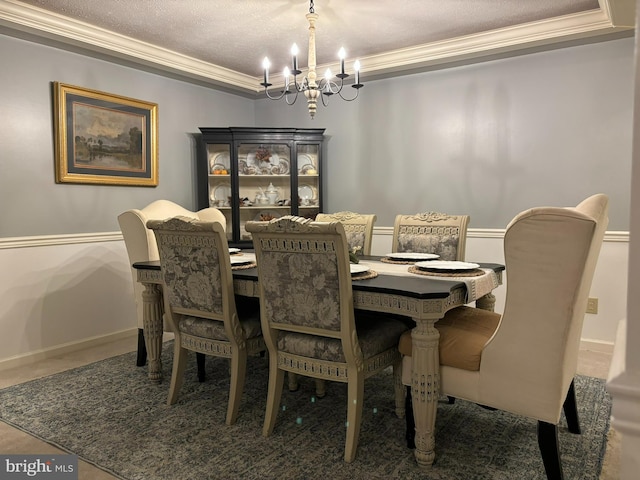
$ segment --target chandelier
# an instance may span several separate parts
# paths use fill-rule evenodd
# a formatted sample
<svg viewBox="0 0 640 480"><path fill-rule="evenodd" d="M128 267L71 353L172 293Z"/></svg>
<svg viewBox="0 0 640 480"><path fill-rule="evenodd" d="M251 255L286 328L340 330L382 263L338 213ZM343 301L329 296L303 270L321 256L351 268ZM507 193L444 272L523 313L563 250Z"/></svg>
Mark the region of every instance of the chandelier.
<svg viewBox="0 0 640 480"><path fill-rule="evenodd" d="M316 66L315 31L315 26L318 16L314 10L314 1L310 0L309 12L306 16L309 23L308 66L307 75L298 82L298 76L303 72L298 67L298 46L294 43L291 49L292 61L292 68L285 67L283 72L284 86L280 94L272 95L268 88L273 85L269 82L269 74L270 62L266 56L263 61L263 68L264 72L262 85L268 99L277 100L284 98L288 105L292 105L296 102L299 93L303 93L307 100L309 115L314 118L317 108L318 97L320 97L323 105L327 106L329 97L337 94L345 101L354 101L358 96L359 89L363 87L359 76L360 64L356 59L353 66L355 73L355 82L351 86L357 92L353 98L346 98L342 93L344 82L350 75L345 72L345 51L342 47L338 53L340 61L340 72L334 76L340 81L338 82L334 77L330 69L326 70L324 77L317 81ZM293 81L291 81L291 75L293 75Z"/></svg>

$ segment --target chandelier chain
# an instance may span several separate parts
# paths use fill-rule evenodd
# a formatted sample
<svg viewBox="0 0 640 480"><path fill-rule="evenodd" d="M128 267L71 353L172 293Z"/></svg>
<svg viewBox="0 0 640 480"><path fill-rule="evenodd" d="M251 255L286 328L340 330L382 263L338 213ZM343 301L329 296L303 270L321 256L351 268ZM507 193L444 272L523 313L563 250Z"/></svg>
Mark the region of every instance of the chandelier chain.
<svg viewBox="0 0 640 480"><path fill-rule="evenodd" d="M310 4L309 13L315 13L314 10L314 1L312 0L310 0Z"/></svg>

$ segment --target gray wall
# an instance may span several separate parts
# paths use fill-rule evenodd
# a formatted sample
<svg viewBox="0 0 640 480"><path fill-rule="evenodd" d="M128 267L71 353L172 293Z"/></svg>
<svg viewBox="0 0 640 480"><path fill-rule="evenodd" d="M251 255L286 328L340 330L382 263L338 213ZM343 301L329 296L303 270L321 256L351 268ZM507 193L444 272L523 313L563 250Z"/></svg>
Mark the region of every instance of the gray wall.
<svg viewBox="0 0 640 480"><path fill-rule="evenodd" d="M254 104L252 100L152 74L89 57L6 36L0 35L0 204L0 237L118 231L117 215L128 208L141 208L152 201L161 198L169 199L189 209L195 209L195 144L193 137L199 126L222 125L252 125L254 120ZM67 184L55 184L52 94L52 81L61 82L152 102L158 103L159 147L159 187L102 186Z"/></svg>
<svg viewBox="0 0 640 480"><path fill-rule="evenodd" d="M349 103L332 97L328 108L319 107L315 120L309 119L302 97L292 108L266 99L256 103L256 125L287 125L325 127L329 137L325 189L325 211L351 210L378 215L377 225L392 226L396 213L412 213L430 210L471 214L471 228L503 228L520 210L539 205L574 205L592 193L603 192L611 198L610 230L628 230L630 191L634 38L595 43L385 80L366 82L357 101Z"/></svg>
<svg viewBox="0 0 640 480"><path fill-rule="evenodd" d="M201 126L273 126L326 127L328 136L325 190L326 211L352 210L378 214L378 226L392 226L395 214L431 210L471 214L471 228L503 228L517 212L535 205L573 205L591 193L604 192L611 196L610 230L628 230L631 158L633 38L567 48L367 83L358 100L347 103L332 97L329 108L320 107L315 120L310 120L301 98L293 107L267 100L254 101L35 43L0 35L0 206L0 237L111 231L118 231L117 214L128 208L141 207L158 198L167 198L192 209L195 205L194 176L195 148L192 135ZM157 188L55 184L51 84L53 80L158 103L160 183Z"/></svg>

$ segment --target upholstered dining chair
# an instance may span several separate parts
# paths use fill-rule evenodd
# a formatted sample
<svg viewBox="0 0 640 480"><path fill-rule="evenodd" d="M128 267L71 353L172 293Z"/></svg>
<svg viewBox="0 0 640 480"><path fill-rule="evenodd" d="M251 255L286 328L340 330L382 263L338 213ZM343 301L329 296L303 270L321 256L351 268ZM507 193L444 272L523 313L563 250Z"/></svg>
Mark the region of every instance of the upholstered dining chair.
<svg viewBox="0 0 640 480"><path fill-rule="evenodd" d="M323 213L317 214L315 221L326 222L337 221L343 224L349 248L352 250L359 247L359 255L370 255L373 235L373 230L374 224L377 218L375 214L362 214L349 211L342 211L333 214Z"/></svg>
<svg viewBox="0 0 640 480"><path fill-rule="evenodd" d="M608 221L608 197L602 193L583 200L577 207L562 208L550 207L534 208L520 213L507 226L504 241L505 266L508 280L504 315L465 306L451 310L435 325L440 334L440 358L441 388L443 393L488 407L503 410L537 420L538 442L547 478L560 480L563 476L558 443L558 425L563 409L570 433L580 433L574 384L582 326L593 276ZM419 392L419 380L411 375L411 339L409 334L403 334L400 344L404 367L403 383L411 386L408 400ZM407 403L408 441L412 440L414 432L410 407Z"/></svg>
<svg viewBox="0 0 640 480"><path fill-rule="evenodd" d="M467 230L470 217L466 215L453 215L436 212L426 212L413 215L397 215L395 219L392 244L392 252L431 253L440 255L440 259L446 261L461 261L465 259L465 254Z"/></svg>
<svg viewBox="0 0 640 480"><path fill-rule="evenodd" d="M324 213L317 214L315 220L319 222L326 222L337 221L343 224L349 249L352 253L357 248L357 255L370 255L373 235L373 230L374 224L377 218L375 214L362 214L349 211L343 211L332 214ZM321 398L325 396L325 385L323 380L317 378L316 383L316 395ZM295 391L298 387L296 375L289 372L289 387L290 391Z"/></svg>
<svg viewBox="0 0 640 480"><path fill-rule="evenodd" d="M402 409L404 393L399 377L401 364L397 343L400 336L408 327L400 320L390 317L354 311L353 298L347 243L343 225L339 222L324 223L293 216L286 216L266 222L247 222L246 229L252 233L258 268L262 328L269 355L269 384L263 435L268 437L274 430L282 393L285 371L316 378L346 383L348 392L347 423L344 460L348 462L354 461L358 443L362 414L365 379L393 364L396 408Z"/></svg>
<svg viewBox="0 0 640 480"><path fill-rule="evenodd" d="M173 367L168 400L168 405L175 404L182 384L188 351L192 351L230 359L230 386L226 422L229 426L236 422L245 381L247 356L260 353L266 350L261 331L259 314L240 317L236 307L228 245L222 225L218 222L202 222L188 217L176 217L166 220L151 220L146 224L156 236L165 291L165 300L170 310L168 317L175 335Z"/></svg>
<svg viewBox="0 0 640 480"><path fill-rule="evenodd" d="M117 216L124 240L128 256L133 282L133 293L136 305L138 332L138 343L137 366L145 366L147 354L144 338L143 308L142 293L145 287L137 281L137 271L132 266L134 262L155 261L159 260L158 250L154 233L146 227L147 220L161 220L177 216L181 216L199 219L205 221L218 221L226 229L226 219L223 213L215 208L206 208L196 212L192 212L173 202L162 199L153 202L141 209L130 209ZM199 357L199 369L204 358ZM169 330L169 324L165 322L165 330ZM203 372L199 371L199 375L203 380Z"/></svg>

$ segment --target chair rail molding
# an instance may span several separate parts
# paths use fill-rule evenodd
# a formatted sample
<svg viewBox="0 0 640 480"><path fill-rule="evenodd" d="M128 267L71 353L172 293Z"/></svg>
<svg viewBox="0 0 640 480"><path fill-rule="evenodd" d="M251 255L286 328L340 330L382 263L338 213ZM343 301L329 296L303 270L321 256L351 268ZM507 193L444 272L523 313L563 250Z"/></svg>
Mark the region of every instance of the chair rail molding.
<svg viewBox="0 0 640 480"><path fill-rule="evenodd" d="M493 229L473 228L469 228L467 232L467 238L495 238L499 239L504 238L505 229ZM622 242L629 243L629 231L606 231L604 239L605 242ZM379 226L374 228L374 235L385 236L393 236L393 227L385 227Z"/></svg>
<svg viewBox="0 0 640 480"><path fill-rule="evenodd" d="M120 231L114 232L105 232L33 236L0 238L0 250L5 249L77 244L86 243L95 243L115 241L123 241L123 237ZM505 229L489 229L469 228L467 238L488 238L500 239L504 237ZM629 243L629 232L625 231L609 231L605 233L604 242L618 242ZM374 236L393 236L393 227L374 227Z"/></svg>
<svg viewBox="0 0 640 480"><path fill-rule="evenodd" d="M59 245L66 245L88 243L96 243L114 241L123 241L123 237L121 231L115 232L84 233L78 234L44 235L37 236L17 237L0 238L0 249L6 249L32 247L39 247Z"/></svg>

